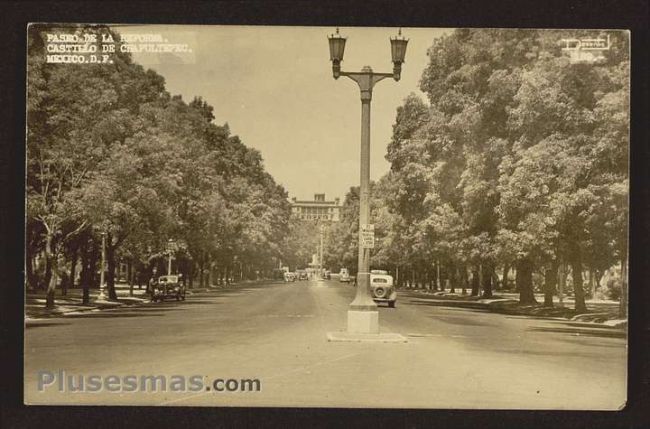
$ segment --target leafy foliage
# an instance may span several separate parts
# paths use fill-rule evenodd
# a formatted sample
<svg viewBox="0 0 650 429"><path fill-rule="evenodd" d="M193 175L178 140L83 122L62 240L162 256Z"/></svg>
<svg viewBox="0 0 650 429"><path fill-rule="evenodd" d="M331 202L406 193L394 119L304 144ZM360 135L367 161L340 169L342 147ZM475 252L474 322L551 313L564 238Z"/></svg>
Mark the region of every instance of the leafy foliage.
<svg viewBox="0 0 650 429"><path fill-rule="evenodd" d="M115 298L113 287L116 261L120 260L138 267L148 276L165 255L168 239L174 239L177 245L178 270L183 266L190 279L196 274L204 284L204 271L214 268L227 278L235 260L252 272L270 268L281 255L280 242L287 232L290 209L285 190L265 171L260 153L246 147L237 136L232 136L227 125L215 125L212 107L199 97L188 103L167 93L161 76L134 63L128 54L116 54L112 65L45 64L43 33L57 31L46 26L30 26L28 65L27 217L28 257L32 262L42 253L52 275L47 281L48 306L52 306L59 273L55 266L65 248L77 249L89 235L99 242L101 232L107 235L108 282L110 297ZM112 31L101 27L80 27L80 31ZM36 276L31 276L34 288L43 285Z"/></svg>

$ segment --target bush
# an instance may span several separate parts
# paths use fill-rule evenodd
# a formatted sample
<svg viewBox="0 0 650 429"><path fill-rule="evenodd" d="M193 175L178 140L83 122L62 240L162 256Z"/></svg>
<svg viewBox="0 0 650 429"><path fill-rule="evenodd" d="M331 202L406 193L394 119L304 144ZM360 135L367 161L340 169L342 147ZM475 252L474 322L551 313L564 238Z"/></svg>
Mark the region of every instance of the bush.
<svg viewBox="0 0 650 429"><path fill-rule="evenodd" d="M604 299L619 300L621 295L621 279L612 277L607 280L604 285L597 289L596 294L598 298Z"/></svg>

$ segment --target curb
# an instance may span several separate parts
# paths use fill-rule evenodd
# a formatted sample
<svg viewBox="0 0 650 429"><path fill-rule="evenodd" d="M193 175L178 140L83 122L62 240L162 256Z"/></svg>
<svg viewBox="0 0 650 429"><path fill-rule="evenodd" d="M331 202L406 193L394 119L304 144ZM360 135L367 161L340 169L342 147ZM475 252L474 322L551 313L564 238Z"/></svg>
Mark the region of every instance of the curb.
<svg viewBox="0 0 650 429"><path fill-rule="evenodd" d="M104 301L99 305L89 305L78 308L70 309L62 311L53 311L49 314L43 317L31 317L25 313L24 321L25 326L32 324L39 321L61 318L71 314L75 314L102 311L126 307L135 307L145 305L152 302L147 298L123 297L132 302L108 301ZM189 295L230 289L239 286L261 282L265 280L258 281L248 281L237 283L231 283L230 285L205 288L186 289L186 293Z"/></svg>
<svg viewBox="0 0 650 429"><path fill-rule="evenodd" d="M140 306L149 302L148 300L142 300L139 302L119 302L105 301L108 303L95 306L83 306L82 308L78 308L61 311L55 311L44 317L31 317L26 314L24 318L25 324L26 325L39 321L59 318L64 317L70 314L88 313L88 312L108 310L125 307L133 307Z"/></svg>
<svg viewBox="0 0 650 429"><path fill-rule="evenodd" d="M412 290L410 298L420 299L420 300L437 304L443 304L450 307L456 307L474 309L482 309L494 313L508 315L516 315L528 317L532 317L569 322L585 323L596 327L625 329L627 326L627 320L619 319L613 319L596 322L592 321L587 322L580 319L591 317L591 315L598 315L602 313L585 313L570 317L564 317L560 316L531 314L524 312L510 311L505 307L499 304L515 304L519 301L511 298L481 298L474 300L452 299L446 299L442 296L455 296L448 294L445 295L440 292L431 294L420 291Z"/></svg>

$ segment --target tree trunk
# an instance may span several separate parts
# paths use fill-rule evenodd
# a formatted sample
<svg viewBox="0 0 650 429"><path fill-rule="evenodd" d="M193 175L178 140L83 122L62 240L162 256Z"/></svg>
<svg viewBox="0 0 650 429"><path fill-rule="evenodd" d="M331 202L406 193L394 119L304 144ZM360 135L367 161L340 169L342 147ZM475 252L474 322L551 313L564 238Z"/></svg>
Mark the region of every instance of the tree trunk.
<svg viewBox="0 0 650 429"><path fill-rule="evenodd" d="M558 261L554 261L545 269L544 276L544 307L553 307L553 297L555 293L557 281L558 273Z"/></svg>
<svg viewBox="0 0 650 429"><path fill-rule="evenodd" d="M624 256L621 261L621 292L619 304L619 316L622 318L627 318L628 314L628 270L627 251L624 251Z"/></svg>
<svg viewBox="0 0 650 429"><path fill-rule="evenodd" d="M201 256L199 260L198 266L199 272L199 286L200 288L204 288L205 281L204 268L204 258Z"/></svg>
<svg viewBox="0 0 650 429"><path fill-rule="evenodd" d="M69 276L65 269L65 261L59 261L57 264L58 273L57 278L58 276L58 283L61 289L61 296L67 296L68 286L68 282L70 281Z"/></svg>
<svg viewBox="0 0 650 429"><path fill-rule="evenodd" d="M89 273L90 265L90 256L89 245L87 236L80 249L81 253L81 264L80 281L82 289L82 303L87 306L90 302L89 292L90 282L90 277Z"/></svg>
<svg viewBox="0 0 650 429"><path fill-rule="evenodd" d="M582 263L580 251L578 248L574 253L571 262L572 273L574 294L575 303L574 308L576 312L583 312L587 311L585 300L583 285L582 270Z"/></svg>
<svg viewBox="0 0 650 429"><path fill-rule="evenodd" d="M450 285L450 290L449 292L453 294L455 293L455 288L456 288L459 277L459 270L458 266L454 266L455 264L450 266L450 274L451 278Z"/></svg>
<svg viewBox="0 0 650 429"><path fill-rule="evenodd" d="M492 285L493 269L489 262L482 265L483 277L482 287L483 289L483 295L482 293L483 298L490 298L493 296L492 289Z"/></svg>
<svg viewBox="0 0 650 429"><path fill-rule="evenodd" d="M527 257L518 261L516 267L516 285L520 295L520 299L519 301L520 305L529 305L537 303L534 294L532 278L532 263Z"/></svg>
<svg viewBox="0 0 650 429"><path fill-rule="evenodd" d="M566 283L567 273L566 264L562 261L561 261L558 268L558 292L559 306L564 308L564 295Z"/></svg>
<svg viewBox="0 0 650 429"><path fill-rule="evenodd" d="M598 288L600 287L600 283L603 275L603 271L599 270L596 270L594 271L595 275L595 287Z"/></svg>
<svg viewBox="0 0 650 429"><path fill-rule="evenodd" d="M47 250L45 250L44 253L45 267L45 271L43 281L43 287L47 292L47 290L49 286L52 275L52 267L51 258L47 256Z"/></svg>
<svg viewBox="0 0 650 429"><path fill-rule="evenodd" d="M54 238L52 233L48 231L46 234L46 244L45 248L46 262L46 266L49 271L49 275L46 294L46 303L45 307L48 309L54 308L55 304L55 294L57 279L57 260L54 248L54 244L53 242Z"/></svg>
<svg viewBox="0 0 650 429"><path fill-rule="evenodd" d="M75 287L75 280L77 272L76 267L77 269L77 265L79 258L79 247L77 246L76 245L72 253L71 260L70 277L69 284L70 288L74 289Z"/></svg>
<svg viewBox="0 0 650 429"><path fill-rule="evenodd" d="M468 280L467 267L463 265L461 271L461 276L460 280L462 289L462 295L466 295L466 290L468 286Z"/></svg>
<svg viewBox="0 0 650 429"><path fill-rule="evenodd" d="M399 288L402 286L401 281L399 274L399 265L396 265L395 268L395 283L398 288Z"/></svg>
<svg viewBox="0 0 650 429"><path fill-rule="evenodd" d="M492 291L496 290L499 288L500 280L498 275L496 271L496 267L495 266L491 266L491 271L490 269L491 274L492 284Z"/></svg>
<svg viewBox="0 0 650 429"><path fill-rule="evenodd" d="M106 282L108 294L110 300L117 300L117 297L115 287L115 272L116 268L115 251L115 246L111 244L111 237L112 236L108 235L106 241L108 242L106 248L107 269L106 278Z"/></svg>
<svg viewBox="0 0 650 429"><path fill-rule="evenodd" d="M479 281L480 281L479 277L480 275L479 270L476 266L472 268L471 289L471 296L478 296L479 292Z"/></svg>
<svg viewBox="0 0 650 429"><path fill-rule="evenodd" d="M507 262L504 266L503 272L502 279L499 285L500 290L501 289L508 289L509 287L508 278L511 266Z"/></svg>
<svg viewBox="0 0 650 429"><path fill-rule="evenodd" d="M595 274L594 276L595 271L593 267L592 266L589 270L589 282L590 290L589 295L591 299L595 299L596 289Z"/></svg>
<svg viewBox="0 0 650 429"><path fill-rule="evenodd" d="M134 273L132 260L129 258L127 262L127 279L129 286L129 296L133 297L134 285Z"/></svg>
<svg viewBox="0 0 650 429"><path fill-rule="evenodd" d="M27 284L28 288L33 290L38 289L39 285L38 286L38 281L34 271L34 256L28 251L26 255L26 276Z"/></svg>

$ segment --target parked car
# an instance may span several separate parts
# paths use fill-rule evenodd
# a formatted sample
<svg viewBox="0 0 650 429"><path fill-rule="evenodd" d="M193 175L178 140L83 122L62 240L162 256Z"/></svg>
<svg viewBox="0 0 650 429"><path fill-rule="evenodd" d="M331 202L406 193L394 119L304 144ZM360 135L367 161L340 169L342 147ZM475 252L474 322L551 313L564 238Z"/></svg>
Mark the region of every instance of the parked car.
<svg viewBox="0 0 650 429"><path fill-rule="evenodd" d="M348 270L345 268L341 268L340 272L339 273L339 281L342 282L350 282L351 279Z"/></svg>
<svg viewBox="0 0 650 429"><path fill-rule="evenodd" d="M179 275L164 275L159 277L157 282L152 285L152 301L163 301L167 298L174 298L178 301L185 300L186 291L185 286Z"/></svg>
<svg viewBox="0 0 650 429"><path fill-rule="evenodd" d="M296 280L296 274L292 272L285 272L284 274L284 278L285 282L295 282Z"/></svg>
<svg viewBox="0 0 650 429"><path fill-rule="evenodd" d="M397 293L395 289L393 277L388 275L387 271L381 270L371 270L370 279L370 286L373 300L378 303L383 302L387 303L389 307L394 308L397 300Z"/></svg>
<svg viewBox="0 0 650 429"><path fill-rule="evenodd" d="M305 270L297 270L296 273L297 277L298 275L298 280L307 280L309 279L309 275L307 271Z"/></svg>

